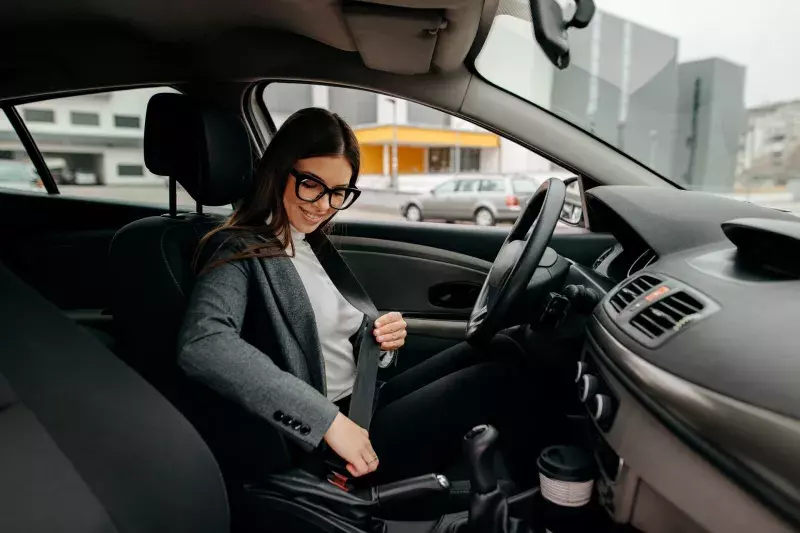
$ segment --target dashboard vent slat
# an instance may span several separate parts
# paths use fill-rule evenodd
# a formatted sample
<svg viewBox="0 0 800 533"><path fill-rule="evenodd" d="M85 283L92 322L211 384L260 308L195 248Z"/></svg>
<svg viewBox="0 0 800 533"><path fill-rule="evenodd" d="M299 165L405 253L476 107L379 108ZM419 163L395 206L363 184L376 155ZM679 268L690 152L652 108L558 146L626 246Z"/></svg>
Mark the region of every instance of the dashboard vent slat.
<svg viewBox="0 0 800 533"><path fill-rule="evenodd" d="M614 296L610 299L610 303L614 310L619 313L631 304L636 299L661 283L660 279L654 276L647 274L643 274L631 280L621 287Z"/></svg>
<svg viewBox="0 0 800 533"><path fill-rule="evenodd" d="M690 320L693 316L702 312L705 306L702 302L685 292L679 291L668 295L638 313L630 320L630 324L650 339L657 339L672 331L676 331Z"/></svg>

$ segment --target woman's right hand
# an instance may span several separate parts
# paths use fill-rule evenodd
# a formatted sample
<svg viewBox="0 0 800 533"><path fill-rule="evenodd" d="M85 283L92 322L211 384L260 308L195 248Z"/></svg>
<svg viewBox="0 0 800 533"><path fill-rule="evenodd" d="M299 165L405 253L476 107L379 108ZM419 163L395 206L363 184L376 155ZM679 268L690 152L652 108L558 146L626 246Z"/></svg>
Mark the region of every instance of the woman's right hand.
<svg viewBox="0 0 800 533"><path fill-rule="evenodd" d="M377 455L372 447L367 431L359 426L340 412L336 416L333 422L325 434L323 438L333 451L348 463L346 468L353 477L359 477L372 472L376 470L379 463Z"/></svg>

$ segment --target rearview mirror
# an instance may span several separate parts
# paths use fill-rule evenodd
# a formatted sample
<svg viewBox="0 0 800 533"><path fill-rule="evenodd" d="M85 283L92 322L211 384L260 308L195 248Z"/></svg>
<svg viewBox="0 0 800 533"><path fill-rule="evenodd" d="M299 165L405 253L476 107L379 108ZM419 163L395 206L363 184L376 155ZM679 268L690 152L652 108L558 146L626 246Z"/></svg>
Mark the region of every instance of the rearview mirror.
<svg viewBox="0 0 800 533"><path fill-rule="evenodd" d="M569 65L570 61L569 45L567 29L571 27L584 28L590 23L596 10L594 0L529 0L535 38L550 61L558 68L563 70Z"/></svg>
<svg viewBox="0 0 800 533"><path fill-rule="evenodd" d="M579 182L577 177L572 177L565 180L565 185L567 186L565 202L560 217L561 221L573 226L580 225L583 219L583 206Z"/></svg>

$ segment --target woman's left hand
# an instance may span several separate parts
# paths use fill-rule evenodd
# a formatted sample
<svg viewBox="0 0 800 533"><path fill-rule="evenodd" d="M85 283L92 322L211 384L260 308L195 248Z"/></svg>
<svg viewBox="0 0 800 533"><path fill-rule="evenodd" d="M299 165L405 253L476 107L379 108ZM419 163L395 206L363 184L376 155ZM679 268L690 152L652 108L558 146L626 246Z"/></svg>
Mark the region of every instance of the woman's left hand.
<svg viewBox="0 0 800 533"><path fill-rule="evenodd" d="M377 340L381 345L381 350L386 351L396 350L403 346L405 342L407 324L400 313L396 312L391 312L377 319L374 325L375 327L373 333Z"/></svg>

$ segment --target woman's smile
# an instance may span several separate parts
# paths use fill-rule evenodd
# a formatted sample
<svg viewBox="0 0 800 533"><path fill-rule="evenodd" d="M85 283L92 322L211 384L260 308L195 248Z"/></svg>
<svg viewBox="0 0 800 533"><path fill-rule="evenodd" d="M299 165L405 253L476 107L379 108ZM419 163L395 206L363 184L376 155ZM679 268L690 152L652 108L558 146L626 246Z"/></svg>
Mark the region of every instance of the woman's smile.
<svg viewBox="0 0 800 533"><path fill-rule="evenodd" d="M322 212L324 213L315 213L308 209L301 206L297 206L302 213L307 221L311 224L317 224L323 220L323 219L328 213Z"/></svg>

